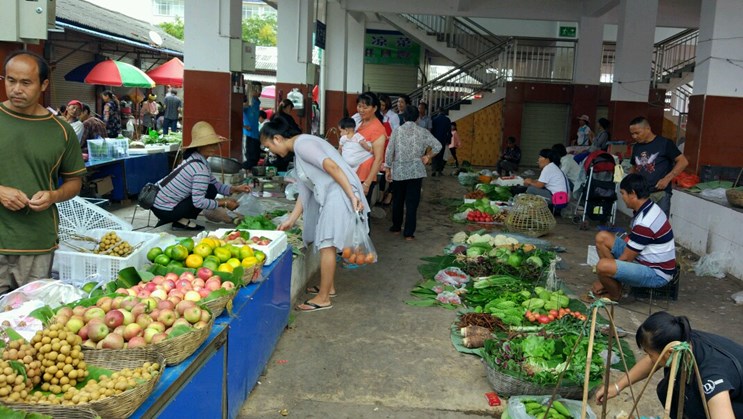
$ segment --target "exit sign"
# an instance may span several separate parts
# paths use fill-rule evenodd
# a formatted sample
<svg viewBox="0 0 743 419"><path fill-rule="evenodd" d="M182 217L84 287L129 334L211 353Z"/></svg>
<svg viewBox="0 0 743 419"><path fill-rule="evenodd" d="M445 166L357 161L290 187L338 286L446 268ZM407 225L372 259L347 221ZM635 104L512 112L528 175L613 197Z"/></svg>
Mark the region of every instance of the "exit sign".
<svg viewBox="0 0 743 419"><path fill-rule="evenodd" d="M560 26L559 29L559 36L562 37L566 37L575 38L576 36L576 27L572 26Z"/></svg>

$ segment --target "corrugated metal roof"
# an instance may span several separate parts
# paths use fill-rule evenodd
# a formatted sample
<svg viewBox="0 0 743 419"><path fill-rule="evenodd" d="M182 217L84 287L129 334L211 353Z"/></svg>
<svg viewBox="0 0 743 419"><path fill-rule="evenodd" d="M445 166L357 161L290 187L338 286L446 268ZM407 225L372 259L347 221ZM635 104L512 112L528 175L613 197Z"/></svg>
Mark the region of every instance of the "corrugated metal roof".
<svg viewBox="0 0 743 419"><path fill-rule="evenodd" d="M56 8L57 20L74 26L81 27L92 31L124 38L154 47L149 37L149 32L153 31L159 34L163 40L161 48L183 53L184 42L166 33L162 29L147 22L141 21L117 12L103 8L83 0L57 0Z"/></svg>

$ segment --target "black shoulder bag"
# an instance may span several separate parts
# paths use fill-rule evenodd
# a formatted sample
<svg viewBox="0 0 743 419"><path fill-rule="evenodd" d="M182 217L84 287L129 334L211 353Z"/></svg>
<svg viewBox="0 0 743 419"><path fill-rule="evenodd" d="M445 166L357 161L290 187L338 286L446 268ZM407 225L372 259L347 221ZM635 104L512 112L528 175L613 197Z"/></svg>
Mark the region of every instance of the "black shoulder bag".
<svg viewBox="0 0 743 419"><path fill-rule="evenodd" d="M158 183L148 183L143 186L138 196L138 205L143 208L148 210L151 209L154 204L156 197L160 190L173 180L178 173L186 166L199 160L192 160L176 168L170 175L169 175Z"/></svg>

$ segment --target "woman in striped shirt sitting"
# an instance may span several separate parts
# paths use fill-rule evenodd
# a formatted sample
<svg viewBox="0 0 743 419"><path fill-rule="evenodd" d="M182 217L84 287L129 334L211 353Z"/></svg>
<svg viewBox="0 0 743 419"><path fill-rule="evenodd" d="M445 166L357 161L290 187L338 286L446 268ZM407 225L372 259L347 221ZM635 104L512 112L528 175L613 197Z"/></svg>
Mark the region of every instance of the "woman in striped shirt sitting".
<svg viewBox="0 0 743 419"><path fill-rule="evenodd" d="M233 210L238 207L238 202L228 196L237 192L250 192L250 187L246 185L232 185L219 183L213 175L207 161L208 157L220 155L220 144L229 140L216 134L213 127L207 122L201 121L196 123L192 129L192 141L186 148L183 162L166 178L158 182L160 188L151 211L159 218L158 226L168 223L172 223L172 230L201 231L205 227L195 223L194 219L204 210L215 210L223 208ZM226 198L216 199L218 193Z"/></svg>

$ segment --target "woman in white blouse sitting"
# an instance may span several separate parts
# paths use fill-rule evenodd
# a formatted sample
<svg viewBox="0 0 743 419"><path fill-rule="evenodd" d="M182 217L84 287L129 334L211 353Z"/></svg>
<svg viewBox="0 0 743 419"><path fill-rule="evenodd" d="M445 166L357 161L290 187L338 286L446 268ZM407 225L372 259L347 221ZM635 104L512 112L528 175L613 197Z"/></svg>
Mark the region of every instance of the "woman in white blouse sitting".
<svg viewBox="0 0 743 419"><path fill-rule="evenodd" d="M538 161L537 162L541 171L538 180L528 178L524 179L524 186L528 187L526 193L537 195L544 197L551 201L552 195L558 192L563 192L570 193L567 179L559 166L560 158L550 149L542 149L539 153Z"/></svg>

